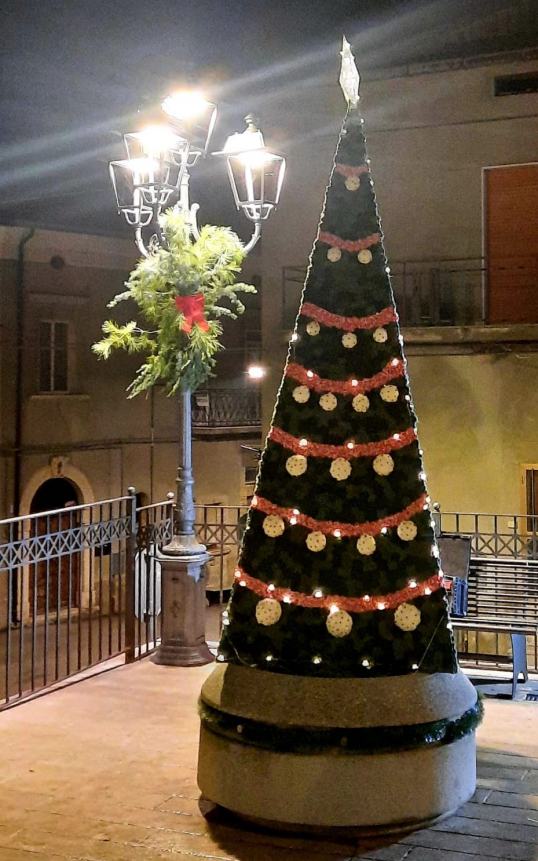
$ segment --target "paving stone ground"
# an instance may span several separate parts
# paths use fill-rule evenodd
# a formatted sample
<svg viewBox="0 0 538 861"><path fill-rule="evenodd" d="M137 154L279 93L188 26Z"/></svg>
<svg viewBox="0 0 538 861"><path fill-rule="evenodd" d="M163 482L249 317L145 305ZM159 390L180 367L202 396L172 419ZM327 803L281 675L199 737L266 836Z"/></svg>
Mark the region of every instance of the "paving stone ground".
<svg viewBox="0 0 538 861"><path fill-rule="evenodd" d="M196 703L200 687L211 667L188 669L157 666L146 660L137 664L121 667L53 692L0 714L1 767L0 772L0 861L154 861L161 858L195 861L404 861L538 861L538 704L487 700L485 719L479 731L479 781L475 798L451 818L435 827L383 843L359 843L351 835L346 842L255 832L222 816L207 819L201 814L195 776L198 728Z"/></svg>

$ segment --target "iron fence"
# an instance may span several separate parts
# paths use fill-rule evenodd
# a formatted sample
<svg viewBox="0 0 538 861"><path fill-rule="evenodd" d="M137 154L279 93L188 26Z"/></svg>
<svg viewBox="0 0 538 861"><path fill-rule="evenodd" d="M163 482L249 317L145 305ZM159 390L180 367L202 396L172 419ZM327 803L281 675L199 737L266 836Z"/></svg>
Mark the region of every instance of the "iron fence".
<svg viewBox="0 0 538 861"><path fill-rule="evenodd" d="M159 555L173 534L173 499L171 495L163 502L137 507L134 491L123 497L0 521L0 709L123 653L129 662L149 654L159 644L161 628L161 569ZM222 606L230 591L248 511L247 506L197 505L195 526L199 540L207 546L210 556L205 572L208 603L208 640L215 641L220 635ZM435 516L441 534L469 536L473 555L538 560L538 516L437 512ZM461 632L457 634L461 657L476 651L501 656L509 652L509 641L504 635Z"/></svg>
<svg viewBox="0 0 538 861"><path fill-rule="evenodd" d="M486 301L485 297L486 267L482 258L450 258L437 260L391 261L391 282L402 326L455 326L477 324L484 324L486 319ZM285 329L292 328L296 316L306 272L305 267L287 266L282 269L282 324Z"/></svg>
<svg viewBox="0 0 538 861"><path fill-rule="evenodd" d="M538 559L538 515L512 515L471 513L439 512L435 515L440 533L464 536L470 538L472 556L487 556Z"/></svg>
<svg viewBox="0 0 538 861"><path fill-rule="evenodd" d="M455 535L469 538L471 543L471 555L475 557L489 557L507 561L517 559L525 561L524 574L510 573L501 568L503 574L494 573L490 578L481 578L480 591L475 597L471 613L478 614L478 606L486 616L489 608L498 608L500 600L508 618L518 617L514 607L515 598L523 587L528 596L529 607L535 605L538 592L538 537L538 515L512 515L473 513L439 512L434 515L438 530L443 535ZM463 664L480 668L496 662L502 667L511 653L512 646L509 634L466 629L454 631L460 659ZM527 660L530 669L538 673L538 651L536 637L533 646L530 637L527 641Z"/></svg>
<svg viewBox="0 0 538 861"><path fill-rule="evenodd" d="M132 534L135 517L135 496L128 496L0 521L0 657L3 670L0 686L0 704L8 704L121 653L125 645L125 593L126 573L131 566L129 538Z"/></svg>
<svg viewBox="0 0 538 861"><path fill-rule="evenodd" d="M192 424L194 428L260 427L261 422L261 395L259 390L239 389L207 389L197 391L193 396Z"/></svg>
<svg viewBox="0 0 538 861"><path fill-rule="evenodd" d="M156 648L160 640L161 626L161 564L158 557L172 536L173 526L173 494L169 494L167 500L159 503L138 507L133 530L134 538L133 564L129 573L127 598L129 602L126 614L126 661L131 661L143 657Z"/></svg>

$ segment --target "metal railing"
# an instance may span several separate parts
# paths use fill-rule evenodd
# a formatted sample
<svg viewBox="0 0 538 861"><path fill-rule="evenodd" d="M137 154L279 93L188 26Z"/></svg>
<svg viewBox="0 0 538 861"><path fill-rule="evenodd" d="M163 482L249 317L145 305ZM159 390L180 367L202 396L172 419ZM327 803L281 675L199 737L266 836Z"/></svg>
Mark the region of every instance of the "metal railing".
<svg viewBox="0 0 538 861"><path fill-rule="evenodd" d="M487 556L538 559L538 515L513 515L447 512L441 511L434 515L441 533L464 536L471 538L471 553L475 556Z"/></svg>
<svg viewBox="0 0 538 861"><path fill-rule="evenodd" d="M3 670L0 680L0 704L8 704L123 652L125 645L125 593L126 572L132 567L129 542L135 519L134 495L0 521L0 665Z"/></svg>
<svg viewBox="0 0 538 861"><path fill-rule="evenodd" d="M132 661L146 655L155 649L160 641L161 625L161 566L158 557L163 548L172 537L173 525L173 494L169 494L166 501L137 508L133 532L134 536L133 564L129 573L126 612L126 661Z"/></svg>
<svg viewBox="0 0 538 861"><path fill-rule="evenodd" d="M535 562L538 558L538 515L510 515L475 513L437 512L434 516L441 535L455 535L469 538L471 543L471 555L475 557L488 557L501 560L521 560L528 563L524 573L524 585L521 581L521 573L513 575L513 581L506 582L509 577L505 572L500 582L494 574L488 579L482 579L479 584L481 591L473 599L471 613L479 607L499 607L500 593L506 596L507 589L512 597L504 600L503 606L508 617L511 604L511 616L517 615L514 609L518 595L522 588L529 594L529 605L535 604L538 591L538 569ZM510 655L512 646L509 635L503 633L468 630L456 630L455 636L461 663L480 668L494 663L503 666ZM538 651L536 637L533 649L530 637L527 641L527 657L529 668L538 673Z"/></svg>
<svg viewBox="0 0 538 861"><path fill-rule="evenodd" d="M123 497L0 521L0 709L123 653L128 662L150 653L159 644L161 625L161 567L158 556L172 535L173 499L137 508L134 491ZM210 558L205 573L209 602L210 640L218 639L221 621L220 608L230 591L248 511L247 506L197 505L196 526L199 539L208 547ZM473 555L538 560L538 516L437 512L435 516L441 533L469 536ZM502 656L510 650L505 635L480 634L459 636L460 654L464 658L467 650Z"/></svg>
<svg viewBox="0 0 538 861"><path fill-rule="evenodd" d="M391 282L402 326L441 326L484 325L486 320L485 285L485 267L482 258L463 258L457 259L394 262L391 266Z"/></svg>
<svg viewBox="0 0 538 861"><path fill-rule="evenodd" d="M193 396L192 425L194 429L215 428L259 427L261 423L261 395L259 389L207 389L197 391Z"/></svg>
<svg viewBox="0 0 538 861"><path fill-rule="evenodd" d="M430 260L391 261L391 280L401 324L405 326L436 326L483 325L486 320L486 301L485 296L486 268L483 258L453 258ZM302 287L307 273L305 267L287 266L282 270L282 326L286 329L292 329L299 305Z"/></svg>
<svg viewBox="0 0 538 861"><path fill-rule="evenodd" d="M505 257L489 261L481 257L456 257L432 260L402 260L390 261L391 281L402 326L454 326L483 325L487 324L487 285L506 288L512 286L535 291L538 284L538 260L534 257ZM305 266L285 266L282 271L282 327L288 330L292 328L296 317L306 273Z"/></svg>
<svg viewBox="0 0 538 861"><path fill-rule="evenodd" d="M0 521L0 709L122 654L128 662L144 657L157 647L161 633L161 565L158 557L173 534L173 493L163 502L137 507L134 491L123 497ZM200 539L208 547L210 558L205 571L207 592L220 606L231 586L247 512L247 506L198 505L196 509L196 528ZM220 635L220 615L220 611L212 617L212 640Z"/></svg>
<svg viewBox="0 0 538 861"><path fill-rule="evenodd" d="M234 571L236 567L238 554L243 533L245 528L248 510L248 506L196 505L196 519L195 526L199 540L206 546L211 558L206 567L207 590L216 596L221 604L225 597L224 593L231 589Z"/></svg>

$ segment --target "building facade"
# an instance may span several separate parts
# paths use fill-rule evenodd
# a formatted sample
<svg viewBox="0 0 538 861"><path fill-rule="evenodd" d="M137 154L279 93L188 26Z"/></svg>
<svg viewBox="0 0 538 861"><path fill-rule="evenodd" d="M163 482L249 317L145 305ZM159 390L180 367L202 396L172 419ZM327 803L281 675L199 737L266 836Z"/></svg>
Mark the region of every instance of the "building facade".
<svg viewBox="0 0 538 861"><path fill-rule="evenodd" d="M398 303L431 495L444 510L538 514L535 486L538 464L538 81L538 51L531 51L418 65L374 73L361 82L361 103L394 289ZM264 391L264 424L267 428L298 303L306 264L313 241L344 107L334 68L334 82L315 81L294 109L295 125L289 129L288 179L280 212L265 232L261 272L265 286L262 319L264 357L271 370Z"/></svg>
<svg viewBox="0 0 538 861"><path fill-rule="evenodd" d="M141 358L116 354L107 362L98 362L90 347L100 337L101 323L108 313L106 304L119 292L136 260L136 249L130 241L70 233L10 227L0 227L0 253L1 338L0 343L0 518L117 497L134 485L143 503L163 499L174 486L178 457L178 404L160 391L128 401L125 391ZM244 317L227 325L224 341L228 351L221 354L217 378L193 397L194 457L197 503L238 505L248 497L256 462L254 449L260 445L259 388L247 379L246 366L259 352L259 298L251 297ZM256 280L255 258L245 276ZM132 314L133 308L119 309L119 313Z"/></svg>

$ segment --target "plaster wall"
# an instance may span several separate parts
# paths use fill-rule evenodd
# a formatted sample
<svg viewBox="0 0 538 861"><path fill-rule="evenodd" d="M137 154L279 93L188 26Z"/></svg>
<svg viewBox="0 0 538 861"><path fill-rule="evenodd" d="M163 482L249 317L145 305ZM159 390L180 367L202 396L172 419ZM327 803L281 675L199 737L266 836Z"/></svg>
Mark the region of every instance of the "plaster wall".
<svg viewBox="0 0 538 861"><path fill-rule="evenodd" d="M482 355L433 355L411 356L408 362L412 393L419 422L419 439L423 449L429 490L433 500L439 502L443 511L478 512L515 514L524 512L522 494L522 463L538 463L538 395L536 387L538 376L538 355L533 353L519 355L515 352L510 354Z"/></svg>
<svg viewBox="0 0 538 861"><path fill-rule="evenodd" d="M98 362L90 347L101 336L101 323L108 313L123 321L131 318L134 308L120 305L114 312L107 312L107 302L120 291L137 256L131 243L103 238L38 230L25 247L24 281L23 386L21 495L26 506L29 488L35 485L35 477L50 470L51 458L61 455L65 462L88 478L95 500L123 494L131 484L148 499L161 500L174 486L178 457L178 407L176 398L167 398L161 390L127 401L126 389L140 363L140 357L117 354L108 362ZM0 519L13 514L13 456L17 349L15 323L17 246L25 230L0 226L0 393L3 399L0 414ZM241 440L194 442L198 499L240 503L242 480ZM39 394L39 321L56 320L68 322L69 360L69 393ZM231 322L226 325L231 339L226 376L243 375L242 334ZM58 269L50 263L55 256L64 262ZM256 260L248 263L255 273Z"/></svg>

